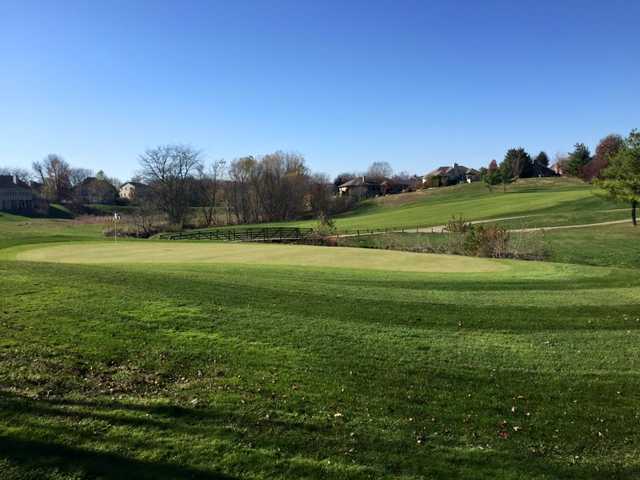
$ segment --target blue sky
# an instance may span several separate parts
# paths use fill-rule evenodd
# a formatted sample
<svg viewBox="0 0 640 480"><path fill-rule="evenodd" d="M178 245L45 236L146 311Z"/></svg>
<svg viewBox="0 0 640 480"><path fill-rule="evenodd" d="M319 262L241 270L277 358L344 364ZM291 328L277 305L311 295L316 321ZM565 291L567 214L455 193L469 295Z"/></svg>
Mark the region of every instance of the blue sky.
<svg viewBox="0 0 640 480"><path fill-rule="evenodd" d="M208 159L264 154L279 149L302 152L314 170L329 173L364 169L373 161L389 161L396 171L423 173L437 166L456 162L474 166L486 165L492 158L501 159L508 147L523 146L534 154L542 148L552 156L581 141L592 147L609 132L625 133L640 126L640 54L637 29L640 19L640 2L630 1L234 1L81 1L36 2L0 0L0 165L27 166L51 152L60 153L71 163L127 179L137 168L137 156L147 148L166 143L187 143L203 150Z"/></svg>

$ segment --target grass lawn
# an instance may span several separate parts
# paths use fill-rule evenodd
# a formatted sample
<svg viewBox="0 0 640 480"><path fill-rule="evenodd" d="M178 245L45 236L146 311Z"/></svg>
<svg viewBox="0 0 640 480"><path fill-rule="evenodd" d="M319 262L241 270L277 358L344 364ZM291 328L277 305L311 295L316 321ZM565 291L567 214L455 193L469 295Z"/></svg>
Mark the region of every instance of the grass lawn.
<svg viewBox="0 0 640 480"><path fill-rule="evenodd" d="M158 478L452 478L475 479L637 478L640 474L639 432L640 364L640 279L635 270L530 262L480 260L423 255L375 251L378 260L351 248L352 260L338 248L143 242L100 242L11 248L0 259L0 474L1 479ZM415 263L413 272L395 270ZM299 265L308 257L315 265Z"/></svg>
<svg viewBox="0 0 640 480"><path fill-rule="evenodd" d="M65 219L31 218L0 212L0 249L12 246L50 242L60 242L76 240L84 240L103 239L102 232L104 225L98 224L85 224L78 221Z"/></svg>
<svg viewBox="0 0 640 480"><path fill-rule="evenodd" d="M629 223L594 227L549 231L545 233L545 238L549 245L552 253L551 259L557 262L574 263L635 268L640 268L640 227L634 227L629 220Z"/></svg>

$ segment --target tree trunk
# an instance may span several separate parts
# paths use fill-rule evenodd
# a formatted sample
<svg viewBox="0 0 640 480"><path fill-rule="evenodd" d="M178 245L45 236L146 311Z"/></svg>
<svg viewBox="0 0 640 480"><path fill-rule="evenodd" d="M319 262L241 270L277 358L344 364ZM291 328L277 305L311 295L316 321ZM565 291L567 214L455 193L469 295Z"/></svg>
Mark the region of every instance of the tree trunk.
<svg viewBox="0 0 640 480"><path fill-rule="evenodd" d="M632 222L634 226L637 226L637 216L636 214L638 201L633 201L631 202L632 212Z"/></svg>

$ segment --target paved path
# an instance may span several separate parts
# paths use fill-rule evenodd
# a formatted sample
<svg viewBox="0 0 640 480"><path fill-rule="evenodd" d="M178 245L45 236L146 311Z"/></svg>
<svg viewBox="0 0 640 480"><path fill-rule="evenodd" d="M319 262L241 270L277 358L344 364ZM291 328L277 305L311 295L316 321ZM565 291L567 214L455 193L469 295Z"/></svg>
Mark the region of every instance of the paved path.
<svg viewBox="0 0 640 480"><path fill-rule="evenodd" d="M510 229L511 232L527 232L582 228L628 223L630 220L619 220L587 224L567 225L543 227L537 227L514 229ZM438 226L419 228L407 228L403 230L393 230L388 233L445 233L447 225L436 225ZM507 217L474 221L468 222L472 224L481 224L509 220L524 218L528 218L531 216L518 216L514 217ZM364 230L360 235L354 234L338 235L341 237L346 237L372 235L377 235L387 233L382 231L369 233Z"/></svg>
<svg viewBox="0 0 640 480"><path fill-rule="evenodd" d="M527 232L543 230L543 231L552 230L582 228L602 226L609 225L626 223L630 223L630 220L626 219L627 220L621 220L604 222L588 224L570 225L543 227L528 228L509 230L516 232Z"/></svg>

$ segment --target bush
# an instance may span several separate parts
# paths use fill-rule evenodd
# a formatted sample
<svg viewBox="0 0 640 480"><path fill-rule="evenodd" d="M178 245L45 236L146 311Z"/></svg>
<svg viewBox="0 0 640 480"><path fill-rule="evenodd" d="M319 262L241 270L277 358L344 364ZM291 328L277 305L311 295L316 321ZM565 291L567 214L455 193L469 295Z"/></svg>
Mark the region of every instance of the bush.
<svg viewBox="0 0 640 480"><path fill-rule="evenodd" d="M464 243L467 254L475 256L495 258L505 258L509 256L509 244L510 236L509 231L502 227L496 225L478 226L474 226L464 235Z"/></svg>
<svg viewBox="0 0 640 480"><path fill-rule="evenodd" d="M398 250L425 253L435 253L497 258L508 258L534 260L541 260L548 257L549 253L542 231L526 231L512 232L498 225L474 225L460 217L453 217L445 228L443 234L431 233L394 233L356 237L348 237L338 238L338 245L361 247Z"/></svg>

